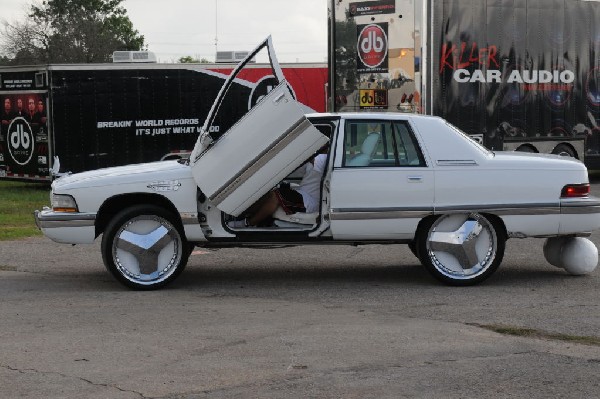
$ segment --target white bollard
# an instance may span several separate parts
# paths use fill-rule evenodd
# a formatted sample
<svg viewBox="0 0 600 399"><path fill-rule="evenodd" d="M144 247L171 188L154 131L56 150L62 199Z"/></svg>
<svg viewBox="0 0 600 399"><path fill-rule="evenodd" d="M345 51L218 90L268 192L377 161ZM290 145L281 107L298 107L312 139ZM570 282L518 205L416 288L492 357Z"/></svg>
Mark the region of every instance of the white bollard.
<svg viewBox="0 0 600 399"><path fill-rule="evenodd" d="M584 275L593 272L597 266L598 262L598 250L594 244L589 239L578 237L573 237L565 240L562 244L560 252L560 264L567 272L573 275Z"/></svg>
<svg viewBox="0 0 600 399"><path fill-rule="evenodd" d="M544 243L543 250L544 255L548 263L554 266L559 268L563 268L563 266L560 259L561 251L563 244L567 238L565 237L552 237L547 239Z"/></svg>

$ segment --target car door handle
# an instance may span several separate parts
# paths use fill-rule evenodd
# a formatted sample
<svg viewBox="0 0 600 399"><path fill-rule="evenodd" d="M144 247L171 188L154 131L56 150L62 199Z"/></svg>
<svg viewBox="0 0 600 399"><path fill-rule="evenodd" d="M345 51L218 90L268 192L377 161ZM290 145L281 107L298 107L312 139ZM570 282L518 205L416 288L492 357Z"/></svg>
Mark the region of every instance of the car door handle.
<svg viewBox="0 0 600 399"><path fill-rule="evenodd" d="M277 104L285 98L285 93L280 93L274 100L273 98L273 103L276 104Z"/></svg>
<svg viewBox="0 0 600 399"><path fill-rule="evenodd" d="M421 182L423 178L422 176L408 176L407 178L409 182Z"/></svg>

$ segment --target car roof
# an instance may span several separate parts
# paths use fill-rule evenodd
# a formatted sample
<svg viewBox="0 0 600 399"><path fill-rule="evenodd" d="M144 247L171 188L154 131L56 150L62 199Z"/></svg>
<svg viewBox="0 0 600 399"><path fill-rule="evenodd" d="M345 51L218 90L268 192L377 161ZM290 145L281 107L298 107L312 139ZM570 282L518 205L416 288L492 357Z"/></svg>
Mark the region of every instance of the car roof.
<svg viewBox="0 0 600 399"><path fill-rule="evenodd" d="M442 119L437 116L433 116L409 113L387 112L340 112L338 113L311 113L306 115L307 118L314 119L383 119L401 119L405 120L410 119Z"/></svg>

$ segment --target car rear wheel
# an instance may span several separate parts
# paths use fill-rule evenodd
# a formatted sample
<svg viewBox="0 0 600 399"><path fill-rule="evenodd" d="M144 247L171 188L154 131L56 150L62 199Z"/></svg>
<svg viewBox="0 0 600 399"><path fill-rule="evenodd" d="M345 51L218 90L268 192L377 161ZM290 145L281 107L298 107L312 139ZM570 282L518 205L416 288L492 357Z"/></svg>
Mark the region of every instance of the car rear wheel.
<svg viewBox="0 0 600 399"><path fill-rule="evenodd" d="M104 233L102 241L102 253L105 266L118 281L131 288L142 290L150 290L162 287L174 280L184 269L191 251L179 222L170 212L156 206L148 205L138 205L123 210L112 219Z"/></svg>
<svg viewBox="0 0 600 399"><path fill-rule="evenodd" d="M448 285L463 286L476 284L486 279L496 271L502 260L504 252L506 239L502 228L491 218L477 213L445 215L423 221L417 240L418 252L421 262L434 277Z"/></svg>
<svg viewBox="0 0 600 399"><path fill-rule="evenodd" d="M415 257L420 258L418 252L418 247L417 242L416 240L412 240L408 245L409 248Z"/></svg>

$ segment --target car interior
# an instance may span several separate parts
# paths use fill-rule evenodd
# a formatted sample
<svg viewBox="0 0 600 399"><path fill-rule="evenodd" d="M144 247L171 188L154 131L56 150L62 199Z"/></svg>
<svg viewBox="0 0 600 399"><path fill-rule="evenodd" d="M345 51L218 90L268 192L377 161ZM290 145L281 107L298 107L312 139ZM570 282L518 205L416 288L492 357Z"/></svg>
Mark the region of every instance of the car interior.
<svg viewBox="0 0 600 399"><path fill-rule="evenodd" d="M251 231L310 231L316 229L320 223L320 211L308 213L304 212L287 213L280 205L269 219L257 226L250 226L245 223L246 218L250 216L247 212L242 213L239 217L223 214L223 222L227 229L234 231L242 231L246 232ZM292 189L298 186L303 178L305 169L309 161L316 155L321 154L329 153L330 146L328 144L308 159L295 170L281 181L276 184L273 188L278 188L285 185ZM331 139L335 126L329 123L313 122L314 126L322 133ZM321 199L324 194L323 189L324 174L322 178L320 187Z"/></svg>
<svg viewBox="0 0 600 399"><path fill-rule="evenodd" d="M406 123L400 122L363 120L346 121L344 151L342 166L346 168L420 167L427 166L414 136ZM318 228L321 218L321 212L304 213L306 212L286 213L280 206L269 219L257 226L250 226L245 221L250 215L247 211L238 217L223 214L223 223L227 229L234 231L311 231ZM272 187L277 188L286 185L293 189L298 186L302 179L306 165L310 159ZM313 122L316 128L331 139L335 125L324 122ZM321 183L321 201L324 194L322 178ZM329 152L329 144L325 150Z"/></svg>
<svg viewBox="0 0 600 399"><path fill-rule="evenodd" d="M350 120L346 122L345 131L344 156L343 167L414 167L425 166L425 162L414 136L405 122L396 121Z"/></svg>

